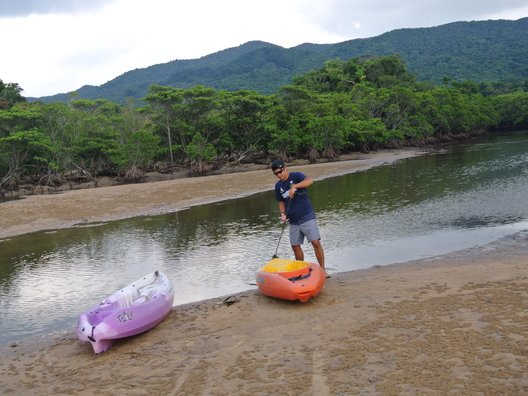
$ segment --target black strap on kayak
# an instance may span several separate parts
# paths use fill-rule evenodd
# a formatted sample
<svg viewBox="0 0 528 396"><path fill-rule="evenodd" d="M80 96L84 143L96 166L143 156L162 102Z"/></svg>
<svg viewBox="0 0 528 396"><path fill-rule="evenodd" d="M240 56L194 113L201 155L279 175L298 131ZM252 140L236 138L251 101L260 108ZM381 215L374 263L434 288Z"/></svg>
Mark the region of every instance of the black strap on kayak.
<svg viewBox="0 0 528 396"><path fill-rule="evenodd" d="M90 336L88 336L88 339L93 342L97 342L96 341L93 336L94 331L95 327L96 326L92 326L92 332Z"/></svg>
<svg viewBox="0 0 528 396"><path fill-rule="evenodd" d="M308 273L306 274L302 274L298 276L294 277L288 278L289 281L293 282L305 279L311 276L312 268L310 268Z"/></svg>

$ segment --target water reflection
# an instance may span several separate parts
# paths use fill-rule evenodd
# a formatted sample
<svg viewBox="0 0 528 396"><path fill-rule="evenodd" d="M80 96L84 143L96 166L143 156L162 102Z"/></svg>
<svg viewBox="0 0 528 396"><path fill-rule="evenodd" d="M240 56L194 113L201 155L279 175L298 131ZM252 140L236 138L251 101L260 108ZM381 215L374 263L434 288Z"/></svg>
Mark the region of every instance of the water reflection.
<svg viewBox="0 0 528 396"><path fill-rule="evenodd" d="M79 313L124 285L157 268L170 277L176 289L175 305L253 288L255 271L273 256L281 228L272 192L268 191L248 197L195 207L162 216L134 218L130 220L98 224L51 232L42 232L0 241L0 343L64 328L72 329ZM528 194L528 138L526 132L502 136L493 136L479 142L453 147L439 154L422 156L366 171L319 181L309 190L318 215L330 271L343 271L409 260L442 253L488 242L527 226L528 212L525 202ZM286 236L279 247L279 256L292 257ZM315 260L311 249L306 248L306 259Z"/></svg>

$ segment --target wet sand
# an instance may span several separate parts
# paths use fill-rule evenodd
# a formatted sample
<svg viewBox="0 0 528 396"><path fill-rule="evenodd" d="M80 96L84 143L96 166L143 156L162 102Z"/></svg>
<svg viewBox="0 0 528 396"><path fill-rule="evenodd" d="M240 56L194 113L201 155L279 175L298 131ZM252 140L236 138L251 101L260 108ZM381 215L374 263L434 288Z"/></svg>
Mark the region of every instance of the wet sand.
<svg viewBox="0 0 528 396"><path fill-rule="evenodd" d="M230 296L231 305L224 303L224 297L176 307L158 327L142 335L119 341L106 353L94 355L90 345L80 343L75 337L74 326L59 333L0 347L0 395L93 395L233 395L438 394L528 394L528 231L524 231L486 246L408 263L337 274L328 280L320 295L306 304L270 299L253 290ZM267 170L239 174L163 182L147 191L139 191L145 184L78 191L52 196L37 196L10 203L12 209L0 214L4 236L47 228L64 227L77 223L80 217L58 209L75 204L88 222L175 210L199 201L215 200L234 194L245 194L267 188L274 181ZM376 165L371 157L361 162L327 164L313 165L303 170L316 178ZM48 215L43 220L35 216L30 225L9 223L8 232L4 231L4 214L20 219L26 218L19 204L31 203L26 212L29 222L33 202L46 202L40 210L56 212L58 218ZM232 185L233 177L247 185L244 193ZM397 153L388 153L381 163L392 160ZM86 191L95 202L81 201ZM130 199L122 205L109 204L122 199ZM54 207L52 197L61 202ZM133 203L153 203L135 207ZM179 202L185 194L194 194Z"/></svg>
<svg viewBox="0 0 528 396"><path fill-rule="evenodd" d="M262 395L415 394L455 395L466 394L528 394L528 231L477 249L471 249L440 257L334 275L327 283L318 297L304 304L271 299L252 291L236 294L229 299L234 304L226 305L221 298L175 307L165 321L152 330L139 336L119 341L105 353L94 355L90 346L76 340L72 329L63 333L0 348L0 391L7 395L93 395Z"/></svg>
<svg viewBox="0 0 528 396"><path fill-rule="evenodd" d="M201 177L191 177L147 183L102 187L68 191L57 194L33 195L17 200L0 203L0 238L8 237L38 231L70 227L79 224L122 219L144 215L155 215L180 210L190 206L244 196L272 189L276 179L266 165L252 167L261 169ZM304 172L315 179L323 178L367 169L425 153L414 149L381 151L370 154L359 154L340 161L290 167L292 169Z"/></svg>

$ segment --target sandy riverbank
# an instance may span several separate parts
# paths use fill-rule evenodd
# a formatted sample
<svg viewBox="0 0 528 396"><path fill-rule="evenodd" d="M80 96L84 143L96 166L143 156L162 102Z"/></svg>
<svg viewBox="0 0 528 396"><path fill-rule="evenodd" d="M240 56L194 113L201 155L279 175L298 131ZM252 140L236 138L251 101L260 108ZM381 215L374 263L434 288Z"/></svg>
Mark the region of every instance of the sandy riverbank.
<svg viewBox="0 0 528 396"><path fill-rule="evenodd" d="M183 178L155 182L83 189L63 192L58 194L32 195L22 199L0 203L0 238L18 235L43 230L65 228L78 224L115 220L144 215L153 215L176 211L189 206L247 195L261 191L271 190L276 179L266 166L254 166L255 170L201 177ZM316 179L363 170L424 153L411 149L373 152L372 154L359 154L340 161L298 166L292 166L292 169L302 171Z"/></svg>
<svg viewBox="0 0 528 396"><path fill-rule="evenodd" d="M94 355L90 346L76 340L73 326L61 333L0 347L0 394L13 395L121 395L256 395L415 394L528 394L528 230L487 246L409 263L333 275L317 298L305 304L293 303L266 298L255 291L241 293L229 298L236 303L226 305L221 298L175 307L167 319L154 329L142 335L121 341L102 355ZM268 169L243 173L73 191L55 195L42 195L0 204L1 237L78 224L169 212L193 205L270 189L275 179ZM411 150L374 153L355 160L296 167L317 179L368 168L417 154Z"/></svg>
<svg viewBox="0 0 528 396"><path fill-rule="evenodd" d="M167 319L150 332L120 342L102 355L94 355L90 346L76 340L72 329L65 333L0 348L0 392L7 395L93 395L232 395L438 394L528 394L528 232L526 231L487 246L435 258L335 275L327 282L319 297L305 304L269 299L252 290L230 298L235 304L225 305L222 298L173 308Z"/></svg>

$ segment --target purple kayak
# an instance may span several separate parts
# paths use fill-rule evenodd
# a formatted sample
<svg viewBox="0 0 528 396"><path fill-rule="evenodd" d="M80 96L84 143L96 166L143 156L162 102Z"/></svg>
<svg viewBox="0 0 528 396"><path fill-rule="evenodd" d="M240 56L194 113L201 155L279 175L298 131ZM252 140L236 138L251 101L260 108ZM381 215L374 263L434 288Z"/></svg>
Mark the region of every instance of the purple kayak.
<svg viewBox="0 0 528 396"><path fill-rule="evenodd" d="M170 312L174 298L174 290L169 279L158 270L143 277L108 297L92 308L81 314L77 327L77 337L84 342L90 342L96 354L103 352L112 346L113 340L140 334L158 325Z"/></svg>

